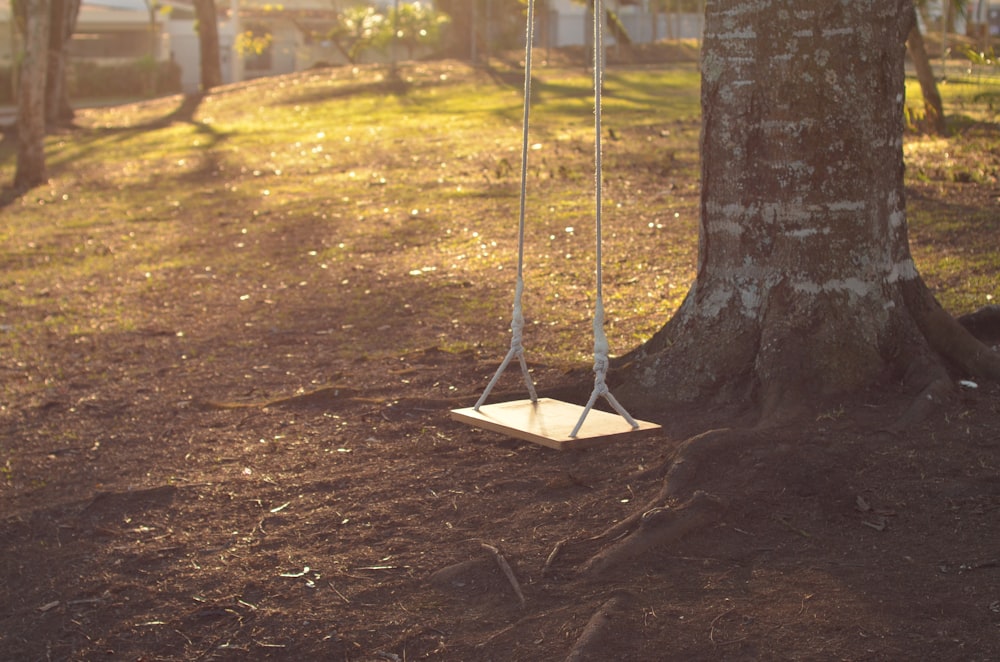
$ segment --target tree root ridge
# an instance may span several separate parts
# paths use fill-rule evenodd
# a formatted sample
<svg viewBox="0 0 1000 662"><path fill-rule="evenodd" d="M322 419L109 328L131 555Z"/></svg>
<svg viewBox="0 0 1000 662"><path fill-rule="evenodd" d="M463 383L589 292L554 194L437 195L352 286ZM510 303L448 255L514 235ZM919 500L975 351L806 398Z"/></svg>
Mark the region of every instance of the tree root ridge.
<svg viewBox="0 0 1000 662"><path fill-rule="evenodd" d="M771 285L757 317L747 317L732 305L711 316L699 306L707 292L726 288L708 281L691 294L675 315L651 340L616 362L616 368L627 380L618 395L629 408L661 413L673 407L711 404L711 413L719 420L720 406L735 409L726 412L732 420L754 416L758 427L781 425L813 416L832 400L875 387L896 386L904 372L923 378L922 384L908 378L895 395L925 397L925 389L945 371L953 379L1000 382L1000 305L991 305L957 319L943 309L919 277L884 282L884 288L853 308L845 307L841 294L806 296L782 283ZM937 366L935 370L914 371L925 363ZM917 420L918 406L906 418Z"/></svg>
<svg viewBox="0 0 1000 662"><path fill-rule="evenodd" d="M957 321L971 333L976 339L986 344L1000 344L1000 305L990 305L981 308L971 313L958 317Z"/></svg>
<svg viewBox="0 0 1000 662"><path fill-rule="evenodd" d="M703 491L690 492L717 459L731 457L735 447L754 441L758 433L752 430L723 428L709 431L690 438L680 445L673 457L651 472L657 476L663 476L661 487L655 495L629 516L594 537L573 542L565 540L559 541L548 556L542 571L543 576L551 576L568 549L572 548L586 555L585 548L598 548L576 568L583 575L595 579L654 548L668 545L688 534L717 520L725 508L723 499Z"/></svg>
<svg viewBox="0 0 1000 662"><path fill-rule="evenodd" d="M713 456L719 457L726 455L733 446L745 444L751 437L752 433L744 430L723 428L707 431L689 438L678 448L677 453L662 466L655 469L653 473L664 476L663 484L658 493L641 508L628 517L612 526L592 540L613 541L627 535L637 528L647 512L662 508L672 500L677 500L695 484L699 471Z"/></svg>
<svg viewBox="0 0 1000 662"><path fill-rule="evenodd" d="M655 508L642 514L638 528L633 532L603 548L586 562L581 569L584 575L596 579L606 575L650 550L676 542L691 532L705 527L720 518L725 506L721 499L699 490L686 502L674 508L666 507Z"/></svg>
<svg viewBox="0 0 1000 662"><path fill-rule="evenodd" d="M635 599L633 595L626 591L618 591L597 610L591 617L566 657L565 662L605 661L607 653L603 646L629 608L634 604Z"/></svg>
<svg viewBox="0 0 1000 662"><path fill-rule="evenodd" d="M969 327L990 326L1000 315L1000 311L985 309L966 319L964 324L945 311L932 296L922 281L910 281L902 285L903 298L918 327L932 348L943 357L971 377L1000 382L1000 353L994 351L973 335Z"/></svg>
<svg viewBox="0 0 1000 662"><path fill-rule="evenodd" d="M949 378L946 376L935 380L928 384L912 402L903 414L891 425L886 430L891 433L897 434L927 419L931 413L953 399L956 391L955 386Z"/></svg>

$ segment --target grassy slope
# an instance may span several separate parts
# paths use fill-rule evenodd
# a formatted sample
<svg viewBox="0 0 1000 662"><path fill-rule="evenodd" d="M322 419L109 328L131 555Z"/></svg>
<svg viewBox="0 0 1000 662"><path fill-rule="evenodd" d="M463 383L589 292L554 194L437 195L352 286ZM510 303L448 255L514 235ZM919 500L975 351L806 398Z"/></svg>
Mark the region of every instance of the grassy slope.
<svg viewBox="0 0 1000 662"><path fill-rule="evenodd" d="M376 68L327 70L221 88L188 114L179 97L83 112L79 130L49 138L50 184L8 205L0 231L2 274L0 325L10 325L5 311L23 311L30 323L5 333L5 360L25 362L37 354L39 333L56 337L155 328L167 318L210 316L223 309L270 301L270 323L295 324L294 314L273 302L292 299L321 307L336 292L338 307L344 328L374 325L372 310L402 310L439 325L438 342L449 347L479 344L503 349L516 236L521 107L518 71L485 73L452 62L409 67L402 85L388 85ZM693 274L697 202L698 74L690 65L668 69L614 70L606 77L605 124L615 135L605 140L606 262L612 344L620 352L649 336L679 303ZM538 350L549 360L572 361L589 354L586 326L592 298L592 103L589 78L580 70L541 69L537 75L529 161L528 320L541 328ZM949 108L960 108L959 136L947 139L911 138L906 146L911 181L920 195L911 197L912 239L919 266L947 308L963 313L1000 297L996 184L1000 160L995 145L995 125L975 125L991 111L972 101L976 88L945 87ZM185 311L165 311L157 298L194 273L202 283ZM0 181L13 179L13 156L0 154ZM377 342L351 351L379 352ZM248 308L249 323L265 315ZM967 242L970 230L985 240Z"/></svg>

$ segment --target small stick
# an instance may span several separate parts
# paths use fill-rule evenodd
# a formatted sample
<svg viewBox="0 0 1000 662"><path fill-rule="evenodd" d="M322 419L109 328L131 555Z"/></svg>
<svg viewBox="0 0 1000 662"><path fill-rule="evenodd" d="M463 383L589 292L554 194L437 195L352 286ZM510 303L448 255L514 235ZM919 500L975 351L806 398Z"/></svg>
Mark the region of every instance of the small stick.
<svg viewBox="0 0 1000 662"><path fill-rule="evenodd" d="M485 543L481 543L482 548L490 552L507 578L514 590L522 607L526 604L525 598L518 582L510 566L497 547Z"/></svg>
<svg viewBox="0 0 1000 662"><path fill-rule="evenodd" d="M799 528L792 524L788 521L781 517L774 515L773 519L787 528L791 531L805 538L812 538L811 534L804 530Z"/></svg>
<svg viewBox="0 0 1000 662"><path fill-rule="evenodd" d="M543 577L547 576L553 564L565 545L568 541L568 539L564 539L557 542L551 552L548 556L542 569L542 575Z"/></svg>
<svg viewBox="0 0 1000 662"><path fill-rule="evenodd" d="M329 586L345 603L349 604L352 602L346 597L336 588L332 582L328 582Z"/></svg>

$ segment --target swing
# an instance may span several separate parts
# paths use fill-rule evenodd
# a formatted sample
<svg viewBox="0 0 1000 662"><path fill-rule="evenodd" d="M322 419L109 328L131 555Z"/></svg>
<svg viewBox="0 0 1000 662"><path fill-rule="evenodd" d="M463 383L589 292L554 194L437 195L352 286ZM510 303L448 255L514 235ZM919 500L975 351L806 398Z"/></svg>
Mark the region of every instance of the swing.
<svg viewBox="0 0 1000 662"><path fill-rule="evenodd" d="M596 299L593 323L595 386L586 405L582 406L549 398L539 399L524 358L522 297L524 289L523 272L525 236L525 210L531 77L531 62L534 28L534 0L529 0L527 14L526 49L517 270L511 327L512 335L510 349L474 407L451 410L451 418L462 422L555 449L576 449L598 445L613 437L635 431L659 428L657 424L634 419L613 396L605 383L609 360L609 344L604 331L605 315L602 282L602 210L601 107L601 88L603 73L603 1L596 0L594 8L594 57L596 209ZM522 400L485 405L486 399L504 372L516 357L530 398ZM592 409L599 397L604 397L617 414Z"/></svg>

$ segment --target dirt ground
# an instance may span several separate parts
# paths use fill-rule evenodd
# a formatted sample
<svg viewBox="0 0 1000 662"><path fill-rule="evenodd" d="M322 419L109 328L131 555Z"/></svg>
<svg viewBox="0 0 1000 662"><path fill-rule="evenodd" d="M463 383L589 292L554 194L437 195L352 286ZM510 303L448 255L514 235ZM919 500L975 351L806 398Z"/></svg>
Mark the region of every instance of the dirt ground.
<svg viewBox="0 0 1000 662"><path fill-rule="evenodd" d="M38 365L1 361L0 435L15 453L0 470L0 657L4 660L753 660L1000 660L1000 386L967 383L925 421L899 432L888 431L910 402L893 388L860 394L793 426L759 431L712 411L633 412L663 424L661 431L629 435L588 450L559 452L451 421L448 410L473 403L502 357L491 348L450 351L438 339L454 332L452 319L421 318L414 311L427 292L404 281L375 301L365 322L345 324L337 301L382 282L375 270L353 270L350 288L301 292L235 306L242 283L179 267L165 285L125 304L158 310L151 325L113 334L90 330L31 339ZM596 572L586 561L609 541L598 537L659 494L666 468L684 443L709 449L672 503L677 510L706 508L716 515L669 545L656 546L616 569ZM554 367L533 366L540 390L585 395L591 385ZM0 353L6 353L21 317L45 312L5 309ZM280 265L289 246L309 246L317 237L288 234L268 258ZM449 297L474 298L483 284L447 284ZM366 346L415 346L426 348L388 356L364 351ZM497 400L520 395L513 371L498 388ZM220 252L238 230L219 226ZM490 319L481 332L504 335ZM321 232L303 223L289 233Z"/></svg>
<svg viewBox="0 0 1000 662"><path fill-rule="evenodd" d="M661 416L663 431L625 437L591 450L559 452L451 422L448 408L475 398L498 358L428 349L387 360L327 359L322 337L332 320L317 312L292 330L244 327L239 345L212 347L213 330L191 328L180 336L170 324L117 337L50 338L47 347L66 368L60 387L30 402L5 403L1 433L23 449L3 488L1 657L8 660L379 659L532 660L565 658L584 637L577 660L992 660L1000 656L1000 390L994 384L965 389L928 422L895 435L883 431L904 405L873 392L793 428L723 433L727 450L700 467L694 486L726 504L719 520L614 572L594 577L578 570L599 544L591 539L659 492L662 465L687 437L721 426L708 411ZM332 385L282 400L316 375L330 375ZM539 383L565 386L565 375L538 367ZM524 600L501 570L497 554L509 564Z"/></svg>

